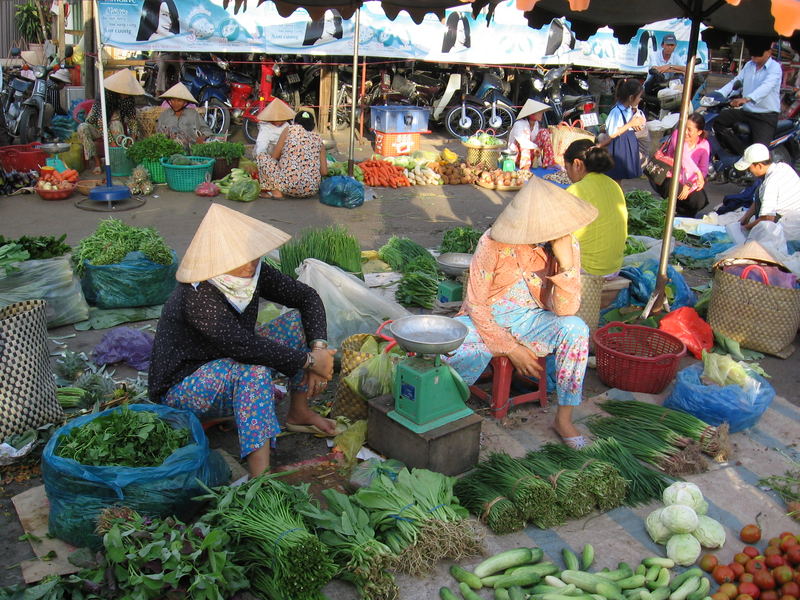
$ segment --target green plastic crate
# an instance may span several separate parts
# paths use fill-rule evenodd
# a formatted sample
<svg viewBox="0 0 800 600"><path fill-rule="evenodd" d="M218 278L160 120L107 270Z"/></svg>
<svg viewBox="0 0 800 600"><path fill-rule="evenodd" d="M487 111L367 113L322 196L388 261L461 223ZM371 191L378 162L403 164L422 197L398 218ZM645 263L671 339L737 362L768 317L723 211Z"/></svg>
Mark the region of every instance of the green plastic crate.
<svg viewBox="0 0 800 600"><path fill-rule="evenodd" d="M169 158L162 158L160 162L166 176L166 182L169 188L175 191L184 192L192 192L200 184L206 180L207 174L210 178L215 160L214 158L187 156L187 158L200 164L192 165L174 165L169 163Z"/></svg>

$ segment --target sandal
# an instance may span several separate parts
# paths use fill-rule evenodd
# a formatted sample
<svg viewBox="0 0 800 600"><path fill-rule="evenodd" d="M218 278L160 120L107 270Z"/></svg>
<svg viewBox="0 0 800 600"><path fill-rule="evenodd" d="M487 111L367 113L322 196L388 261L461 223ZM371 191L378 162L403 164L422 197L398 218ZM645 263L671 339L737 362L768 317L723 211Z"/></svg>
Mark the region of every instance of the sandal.
<svg viewBox="0 0 800 600"><path fill-rule="evenodd" d="M550 427L561 439L564 444L569 447L573 449L579 450L589 445L589 441L586 436L582 435L575 436L569 437L562 436L555 427Z"/></svg>

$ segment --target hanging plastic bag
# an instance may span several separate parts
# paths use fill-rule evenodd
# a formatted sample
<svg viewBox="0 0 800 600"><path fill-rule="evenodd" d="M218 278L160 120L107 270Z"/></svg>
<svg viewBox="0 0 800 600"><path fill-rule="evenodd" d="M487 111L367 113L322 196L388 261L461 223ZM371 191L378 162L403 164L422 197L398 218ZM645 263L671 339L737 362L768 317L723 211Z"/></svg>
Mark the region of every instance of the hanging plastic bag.
<svg viewBox="0 0 800 600"><path fill-rule="evenodd" d="M702 319L694 308L688 307L682 307L668 314L660 320L658 328L673 335L683 342L696 359L702 358L703 350L709 351L714 345L713 330L709 324Z"/></svg>
<svg viewBox="0 0 800 600"><path fill-rule="evenodd" d="M678 372L673 390L664 403L664 407L689 413L713 426L718 426L727 422L732 433L752 427L766 410L775 396L775 390L764 378L755 373L749 374L750 380L744 387L737 385L720 386L714 384L706 385L701 379L703 365L695 364Z"/></svg>
<svg viewBox="0 0 800 600"><path fill-rule="evenodd" d="M400 357L389 353L383 352L363 362L350 372L344 379L347 384L353 392L368 400L383 395L391 393L394 376L395 366Z"/></svg>
<svg viewBox="0 0 800 600"><path fill-rule="evenodd" d="M373 332L386 320L397 319L412 314L399 304L380 297L368 287L364 282L340 269L317 259L310 258L303 261L298 270L298 280L314 288L319 295L325 308L328 330L328 340L332 347L339 347L343 341L351 335Z"/></svg>
<svg viewBox="0 0 800 600"><path fill-rule="evenodd" d="M365 199L364 194L364 185L360 182L353 178L348 176L332 176L322 181L319 191L321 203L331 206L350 208L356 208L362 205Z"/></svg>

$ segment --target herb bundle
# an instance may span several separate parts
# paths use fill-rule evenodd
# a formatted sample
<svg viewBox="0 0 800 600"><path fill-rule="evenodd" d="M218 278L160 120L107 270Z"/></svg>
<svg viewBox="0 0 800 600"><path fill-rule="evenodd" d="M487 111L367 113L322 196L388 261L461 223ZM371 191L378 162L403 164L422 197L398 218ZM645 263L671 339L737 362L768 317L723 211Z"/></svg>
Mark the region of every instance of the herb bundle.
<svg viewBox="0 0 800 600"><path fill-rule="evenodd" d="M128 148L127 153L128 157L134 164L138 165L145 161L156 161L163 157L167 157L184 151L180 143L167 137L162 134L155 134L135 142Z"/></svg>
<svg viewBox="0 0 800 600"><path fill-rule="evenodd" d="M465 508L475 515L495 533L501 535L523 530L526 524L526 519L511 500L495 491L489 484L481 480L480 476L473 474L460 478L455 484L454 491Z"/></svg>
<svg viewBox="0 0 800 600"><path fill-rule="evenodd" d="M152 412L130 410L126 405L122 408L96 418L81 426L73 429L59 441L55 451L56 456L72 459L81 464L99 466L151 467L161 465L172 453L189 442L189 429L175 429Z"/></svg>
<svg viewBox="0 0 800 600"><path fill-rule="evenodd" d="M436 269L436 262L430 252L419 244L405 237L392 236L385 245L380 248L378 252L381 260L385 262L395 271L403 273L409 272L408 265L416 259L421 259L429 262L433 264L434 269ZM415 269L419 269L420 262L415 262Z"/></svg>
<svg viewBox="0 0 800 600"><path fill-rule="evenodd" d="M440 248L440 253L474 253L482 233L469 225L464 227L455 227L447 230L443 233L442 242Z"/></svg>
<svg viewBox="0 0 800 600"><path fill-rule="evenodd" d="M280 268L283 273L296 278L297 274L296 270L306 258L315 258L333 266L337 266L350 273L357 274L361 272L361 249L357 240L344 226L338 225L324 228L315 228L306 230L301 236L292 240L281 246L279 251L280 257Z"/></svg>
<svg viewBox="0 0 800 600"><path fill-rule="evenodd" d="M110 218L101 221L93 234L83 239L79 244L73 256L76 274L82 275L85 269L85 260L94 265L115 264L121 262L129 252L141 251L147 259L155 263L166 265L172 264L174 258L172 252L158 232L152 228L139 228L130 226L117 219Z"/></svg>
<svg viewBox="0 0 800 600"><path fill-rule="evenodd" d="M521 461L527 468L540 477L545 478L553 485L557 501L569 518L578 518L588 515L595 507L595 498L589 478L581 471L563 468L551 460L543 452L529 452Z"/></svg>
<svg viewBox="0 0 800 600"><path fill-rule="evenodd" d="M244 144L237 142L207 142L194 144L189 148L192 156L216 158L232 161L243 157L245 151Z"/></svg>
<svg viewBox="0 0 800 600"><path fill-rule="evenodd" d="M435 275L423 272L407 272L400 280L397 288L395 292L395 299L401 304L408 306L418 306L432 310L438 291L438 280Z"/></svg>

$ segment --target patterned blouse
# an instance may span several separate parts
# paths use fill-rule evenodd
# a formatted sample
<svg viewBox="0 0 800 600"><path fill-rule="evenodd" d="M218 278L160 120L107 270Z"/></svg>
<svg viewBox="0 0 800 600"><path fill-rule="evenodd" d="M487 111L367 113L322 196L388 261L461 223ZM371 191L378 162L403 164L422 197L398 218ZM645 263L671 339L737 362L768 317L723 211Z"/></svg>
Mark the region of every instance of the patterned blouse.
<svg viewBox="0 0 800 600"><path fill-rule="evenodd" d="M573 238L573 268L556 274L557 261L544 247L524 244L512 245L492 241L489 229L480 239L470 265L466 299L460 313L469 315L483 341L494 355L503 355L513 350L518 344L508 331L495 323L492 314L492 304L506 296L507 292L521 279L526 282L531 295L540 307L551 311L560 316L575 315L580 305L581 288L580 277L580 253L577 241Z"/></svg>
<svg viewBox="0 0 800 600"><path fill-rule="evenodd" d="M109 124L113 121L119 121L122 126L124 135L132 138L137 141L142 138L143 132L142 128L137 118L135 117L122 120L118 112L114 112L108 118ZM95 100L85 121L88 124L93 126L102 132L102 110L101 103ZM116 147L117 143L110 128L108 132L109 141L109 145Z"/></svg>

